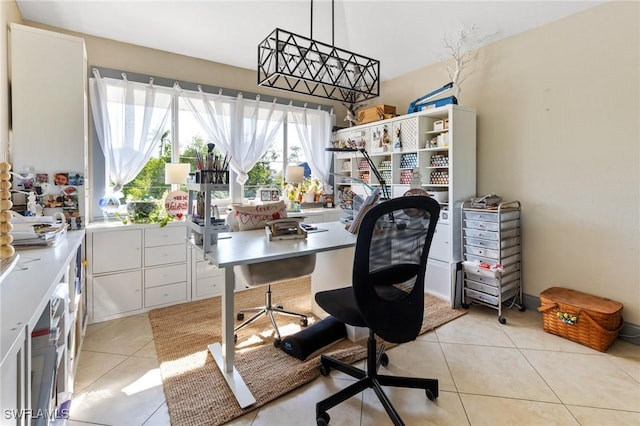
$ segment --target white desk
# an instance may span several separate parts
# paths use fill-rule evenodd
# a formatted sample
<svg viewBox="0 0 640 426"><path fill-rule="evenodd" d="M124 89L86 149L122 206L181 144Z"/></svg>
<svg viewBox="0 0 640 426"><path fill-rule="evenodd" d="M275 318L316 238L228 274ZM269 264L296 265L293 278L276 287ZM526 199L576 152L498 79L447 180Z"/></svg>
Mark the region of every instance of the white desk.
<svg viewBox="0 0 640 426"><path fill-rule="evenodd" d="M255 403L255 399L234 367L234 277L233 266L263 262L346 248L355 246L357 236L345 230L345 225L339 222L327 222L314 225L327 231L309 233L306 239L300 239L269 241L263 229L230 233L231 238L219 239L217 244L211 246L211 251L205 254L206 258L219 268L225 268L225 285L222 292L222 342L209 345L209 349L227 382L238 400L242 408Z"/></svg>

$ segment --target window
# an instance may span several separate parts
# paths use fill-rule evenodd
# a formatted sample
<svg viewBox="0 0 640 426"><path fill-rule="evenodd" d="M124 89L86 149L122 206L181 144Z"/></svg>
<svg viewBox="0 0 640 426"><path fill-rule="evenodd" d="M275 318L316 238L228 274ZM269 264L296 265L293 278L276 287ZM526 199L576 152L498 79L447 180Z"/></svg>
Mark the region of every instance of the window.
<svg viewBox="0 0 640 426"><path fill-rule="evenodd" d="M258 193L259 189L266 187L281 190L284 184L283 170L285 170L287 164L306 164L306 157L297 133L292 123L291 124L287 118L283 127L277 136L276 141L262 158L252 169L249 173L249 178L244 187L244 199L250 199L259 198ZM308 165L305 169L305 176L308 177L312 174Z"/></svg>
<svg viewBox="0 0 640 426"><path fill-rule="evenodd" d="M169 162L190 163L192 171L196 170L196 153L205 154L215 139L215 152L222 156L228 153L236 156L235 163L239 169L250 167L253 162L252 155L267 151L248 173L248 178L241 193L235 195L233 199L255 199L258 188L282 189L283 171L288 163L306 164L305 154L292 112L299 108L268 101L261 101L259 96L251 95L255 99L245 98L239 93L236 97L217 95L207 92L182 89L175 84L173 89L164 86L160 88L147 82L134 83L125 79L103 78L95 70L91 84L92 110L96 133L103 149L96 149L92 165L94 170L100 170L101 161L111 170L108 176L127 183L121 186L124 196L120 201L147 199L162 199L171 188L164 181L164 165ZM104 144L102 139L116 139L122 135L125 140L122 157L135 156L137 164L130 168L125 160L117 167L113 164L112 146ZM136 91L138 97L132 102L131 97L123 95L113 99L109 98L105 107L102 94L114 87L126 94L127 90ZM111 125L110 117L95 118L107 110L120 115L121 127L117 129L101 127ZM105 174L94 173L94 186L98 188L103 182L105 188L120 187L113 182L105 182ZM93 216L99 215L98 202L106 194L99 190L94 191ZM224 207L231 199L232 193L224 192L216 195L219 207ZM133 138L127 136L128 126L143 126L143 130ZM114 169L138 172L134 177L113 172ZM93 93L94 86L100 88L102 83L112 85L100 92ZM238 139L251 141L250 147L246 144L234 144ZM156 97L165 99L163 105L155 105ZM151 126L147 122L147 114L155 116ZM309 177L311 169L307 166L305 175ZM138 142L145 145L144 150L137 147ZM142 114L133 114L134 110L143 110ZM127 122L132 115L136 115L132 123ZM158 121L155 115L165 117Z"/></svg>

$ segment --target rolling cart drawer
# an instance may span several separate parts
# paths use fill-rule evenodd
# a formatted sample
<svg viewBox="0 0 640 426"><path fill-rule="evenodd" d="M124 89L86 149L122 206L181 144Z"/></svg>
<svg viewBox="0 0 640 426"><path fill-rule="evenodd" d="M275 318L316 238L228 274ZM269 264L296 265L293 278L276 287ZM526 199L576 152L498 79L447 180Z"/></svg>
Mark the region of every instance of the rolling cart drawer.
<svg viewBox="0 0 640 426"><path fill-rule="evenodd" d="M517 237L520 235L520 229L516 228L508 230L504 230L499 234L494 231L489 231L478 229L464 228L464 234L466 237L479 238L497 241L499 236L504 239L504 238L508 238Z"/></svg>
<svg viewBox="0 0 640 426"><path fill-rule="evenodd" d="M466 298L479 301L489 304L493 306L498 306L499 300L498 296L492 296L488 294L468 288L464 288ZM502 297L502 301L508 300L510 298L516 295L517 291L517 286L515 286L510 289L503 292Z"/></svg>
<svg viewBox="0 0 640 426"><path fill-rule="evenodd" d="M500 291L499 287L491 285L485 284L480 283L466 279L465 282L465 286L466 288L478 291L494 296L498 296ZM513 288L518 284L517 281L513 281L510 283L502 283L502 290L503 294L507 292Z"/></svg>
<svg viewBox="0 0 640 426"><path fill-rule="evenodd" d="M483 221L496 222L500 219L503 221L508 221L520 218L520 211L512 211L499 214L496 212L488 212L468 211L464 211L464 218L476 221Z"/></svg>
<svg viewBox="0 0 640 426"><path fill-rule="evenodd" d="M485 275L475 274L471 272L466 272L466 278L474 281L479 283L491 285L496 286L500 284L500 277L492 277ZM512 281L520 278L520 271L517 271L508 275L502 275L502 281L503 285Z"/></svg>
<svg viewBox="0 0 640 426"><path fill-rule="evenodd" d="M469 253L465 253L465 257L468 261L475 262L483 262L492 265L499 263L502 267L506 267L520 261L520 253L511 256L505 257L498 263L496 258L491 258L484 256L480 256Z"/></svg>
<svg viewBox="0 0 640 426"><path fill-rule="evenodd" d="M504 259L515 254L519 253L519 246L515 246L505 249L500 250L495 250L482 247L471 246L465 245L465 253L478 256L482 256L497 260Z"/></svg>
<svg viewBox="0 0 640 426"><path fill-rule="evenodd" d="M495 222L478 221L465 219L464 221L467 228L483 230L489 231L508 230L520 227L520 223L519 219L499 223Z"/></svg>
<svg viewBox="0 0 640 426"><path fill-rule="evenodd" d="M478 238L473 238L465 237L465 244L470 245L468 246L482 247L490 249L498 249L499 245L502 249L518 245L519 245L519 237L503 239L499 244L497 240L489 240Z"/></svg>

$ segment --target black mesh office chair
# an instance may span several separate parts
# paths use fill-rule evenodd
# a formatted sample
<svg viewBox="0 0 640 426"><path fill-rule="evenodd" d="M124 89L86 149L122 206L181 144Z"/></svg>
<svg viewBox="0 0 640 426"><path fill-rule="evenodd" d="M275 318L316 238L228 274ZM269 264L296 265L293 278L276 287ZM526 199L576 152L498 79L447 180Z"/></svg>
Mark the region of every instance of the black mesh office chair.
<svg viewBox="0 0 640 426"><path fill-rule="evenodd" d="M427 258L440 210L439 204L428 196L407 196L389 200L375 206L365 214L359 229L355 251L352 283L350 287L316 293L315 298L319 306L338 320L350 325L369 328L366 371L324 355L321 356L321 374L325 376L334 368L360 380L337 393L316 404L316 419L319 426L328 425L330 417L326 411L367 388L373 388L395 426L404 424L381 387L386 386L417 388L424 389L429 400L435 400L438 396L438 380L378 375L379 365L387 366L389 360L382 344L377 352L375 335L391 343L404 343L415 339L420 332L424 313L424 283Z"/></svg>

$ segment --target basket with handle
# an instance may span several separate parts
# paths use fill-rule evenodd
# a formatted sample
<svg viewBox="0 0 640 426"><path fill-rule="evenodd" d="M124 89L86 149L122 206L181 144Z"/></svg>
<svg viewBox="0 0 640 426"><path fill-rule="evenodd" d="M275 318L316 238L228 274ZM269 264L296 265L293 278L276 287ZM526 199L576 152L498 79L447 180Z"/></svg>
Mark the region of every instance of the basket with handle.
<svg viewBox="0 0 640 426"><path fill-rule="evenodd" d="M537 309L543 314L543 327L546 332L554 334L603 352L614 342L623 325L622 312L622 304L611 300L565 288L553 287L543 291L540 295L541 306Z"/></svg>

